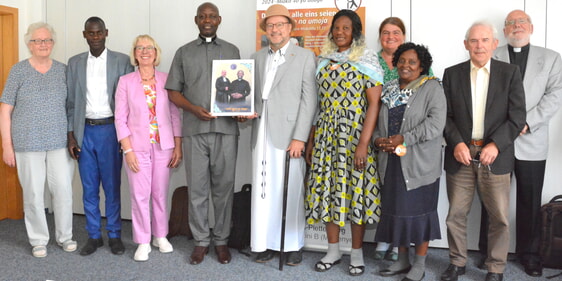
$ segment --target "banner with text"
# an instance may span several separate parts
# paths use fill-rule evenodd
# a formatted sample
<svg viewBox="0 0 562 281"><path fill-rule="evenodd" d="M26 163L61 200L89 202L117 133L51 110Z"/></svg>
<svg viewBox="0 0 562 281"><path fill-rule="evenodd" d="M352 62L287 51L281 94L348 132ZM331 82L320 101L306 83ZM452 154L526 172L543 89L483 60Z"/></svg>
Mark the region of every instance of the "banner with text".
<svg viewBox="0 0 562 281"><path fill-rule="evenodd" d="M274 4L282 4L288 9L292 18L296 23L291 35L294 43L313 51L318 55L329 32L333 16L341 9L347 9L354 10L360 16L363 26L365 26L365 8L362 4L362 0L257 0L256 33L256 51L269 45L266 34L260 27L260 23L265 16L265 13L268 7Z"/></svg>

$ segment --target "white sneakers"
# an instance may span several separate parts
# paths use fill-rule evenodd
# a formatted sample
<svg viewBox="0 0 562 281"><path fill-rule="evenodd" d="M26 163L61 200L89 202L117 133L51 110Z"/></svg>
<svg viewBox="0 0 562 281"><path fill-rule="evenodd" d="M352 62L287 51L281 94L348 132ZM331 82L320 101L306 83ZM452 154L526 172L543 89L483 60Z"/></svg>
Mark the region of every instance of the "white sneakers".
<svg viewBox="0 0 562 281"><path fill-rule="evenodd" d="M151 247L149 243L145 243L147 244L139 244L139 245L135 253L134 258L135 261L147 261L149 258L149 254L151 251ZM154 238L152 242L152 246L159 248L160 253L169 253L173 252L173 247L165 237L163 238Z"/></svg>
<svg viewBox="0 0 562 281"><path fill-rule="evenodd" d="M148 244L139 244L139 245L135 253L134 258L135 261L147 261L149 258L149 254L151 251L151 249L150 244L146 243Z"/></svg>
<svg viewBox="0 0 562 281"><path fill-rule="evenodd" d="M155 237L152 242L152 245L155 247L159 248L159 251L162 253L169 253L173 252L173 247L169 241L165 237L161 238L157 238Z"/></svg>

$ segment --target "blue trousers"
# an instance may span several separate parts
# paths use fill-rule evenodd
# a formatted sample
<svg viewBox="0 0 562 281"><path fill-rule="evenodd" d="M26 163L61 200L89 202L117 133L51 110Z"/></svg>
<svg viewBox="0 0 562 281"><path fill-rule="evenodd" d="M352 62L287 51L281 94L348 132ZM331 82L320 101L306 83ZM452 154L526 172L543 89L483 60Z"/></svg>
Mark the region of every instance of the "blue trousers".
<svg viewBox="0 0 562 281"><path fill-rule="evenodd" d="M100 125L90 125L86 124L85 127L83 141L79 158L79 167L80 175L83 187L83 198L84 210L86 218L86 229L90 238L96 239L101 237L101 214L99 206L100 201L99 190L100 182L104 190L105 200L105 213L107 220L106 228L109 238L119 238L121 235L121 221L120 214L121 210L120 193L121 174L122 158L114 124Z"/></svg>

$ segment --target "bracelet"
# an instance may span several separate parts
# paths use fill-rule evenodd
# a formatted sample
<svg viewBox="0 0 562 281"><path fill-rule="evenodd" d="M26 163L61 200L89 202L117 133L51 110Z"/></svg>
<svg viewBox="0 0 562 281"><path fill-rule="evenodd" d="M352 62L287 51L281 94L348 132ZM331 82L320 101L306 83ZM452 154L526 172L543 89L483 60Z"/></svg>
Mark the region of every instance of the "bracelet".
<svg viewBox="0 0 562 281"><path fill-rule="evenodd" d="M133 151L133 150L131 147L130 149L124 150L123 153L125 155L128 153Z"/></svg>

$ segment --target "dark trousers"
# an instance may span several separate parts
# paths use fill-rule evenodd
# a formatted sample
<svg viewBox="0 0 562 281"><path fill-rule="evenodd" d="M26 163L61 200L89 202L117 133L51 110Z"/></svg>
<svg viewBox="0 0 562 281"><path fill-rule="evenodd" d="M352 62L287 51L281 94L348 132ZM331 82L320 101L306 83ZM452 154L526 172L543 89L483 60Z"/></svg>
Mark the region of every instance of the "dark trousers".
<svg viewBox="0 0 562 281"><path fill-rule="evenodd" d="M516 159L515 164L515 172L517 192L516 205L516 252L521 263L536 262L540 261L539 255L540 239L540 211L545 170L546 160L540 161L525 161ZM484 208L482 208L479 248L483 254L487 248L487 235L488 215Z"/></svg>
<svg viewBox="0 0 562 281"><path fill-rule="evenodd" d="M86 218L86 229L90 238L101 238L101 212L99 207L100 199L99 192L100 182L103 188L105 197L105 215L107 219L106 230L107 228L109 238L119 238L121 235L121 205L120 190L122 158L114 124L98 125L93 125L85 124L84 136L79 159L79 167L80 175L83 187L83 195L84 211Z"/></svg>

